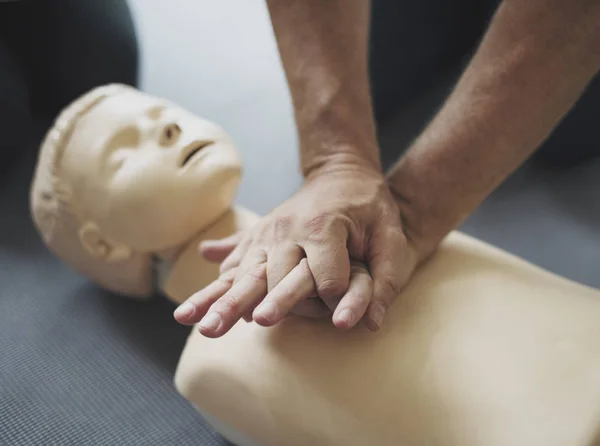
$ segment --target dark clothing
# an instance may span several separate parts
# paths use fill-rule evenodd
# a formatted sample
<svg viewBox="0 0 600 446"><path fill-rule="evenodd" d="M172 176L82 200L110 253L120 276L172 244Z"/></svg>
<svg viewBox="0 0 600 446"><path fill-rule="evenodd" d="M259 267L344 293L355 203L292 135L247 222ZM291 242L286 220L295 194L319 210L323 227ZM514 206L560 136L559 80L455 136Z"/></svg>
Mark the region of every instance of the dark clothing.
<svg viewBox="0 0 600 446"><path fill-rule="evenodd" d="M126 0L15 0L0 3L0 120L4 131L0 143L0 170L19 154L22 135L28 132L32 118L51 120L69 102L92 87L109 82L120 82L136 86L138 81L138 46L133 22ZM380 124L397 111L404 109L426 91L434 87L441 77L465 65L476 48L500 0L462 0L450 2L443 0L410 1L373 0L370 63L371 79L377 120ZM598 75L576 105L535 155L538 159L558 165L570 165L600 154L600 138L596 125L600 112L600 78Z"/></svg>
<svg viewBox="0 0 600 446"><path fill-rule="evenodd" d="M0 169L10 164L22 149L23 136L29 133L33 120L52 121L63 107L81 94L98 85L110 82L119 82L136 86L138 81L138 50L136 34L126 0L14 0L0 3L0 122L4 133L0 141Z"/></svg>
<svg viewBox="0 0 600 446"><path fill-rule="evenodd" d="M395 113L409 106L428 90L433 89L442 77L453 75L468 63L501 0L459 0L455 1L437 0L412 1L392 0L372 0L372 16L370 62L371 81L377 122L382 124ZM600 115L600 76L597 75L578 102L534 156L538 160L557 166L569 166L600 155L600 133L598 126Z"/></svg>

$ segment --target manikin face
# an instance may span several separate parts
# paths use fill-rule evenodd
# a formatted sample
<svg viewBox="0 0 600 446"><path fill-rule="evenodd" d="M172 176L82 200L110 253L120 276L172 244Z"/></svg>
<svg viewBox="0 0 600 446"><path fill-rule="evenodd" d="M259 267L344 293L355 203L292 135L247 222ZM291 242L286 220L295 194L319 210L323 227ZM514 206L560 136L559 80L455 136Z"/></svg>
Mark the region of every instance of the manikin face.
<svg viewBox="0 0 600 446"><path fill-rule="evenodd" d="M72 187L80 216L98 227L102 236L143 252L154 252L180 245L211 223L232 204L241 176L241 162L238 152L224 131L219 127L167 102L136 91L129 91L103 100L80 119L70 139L60 166L62 175Z"/></svg>

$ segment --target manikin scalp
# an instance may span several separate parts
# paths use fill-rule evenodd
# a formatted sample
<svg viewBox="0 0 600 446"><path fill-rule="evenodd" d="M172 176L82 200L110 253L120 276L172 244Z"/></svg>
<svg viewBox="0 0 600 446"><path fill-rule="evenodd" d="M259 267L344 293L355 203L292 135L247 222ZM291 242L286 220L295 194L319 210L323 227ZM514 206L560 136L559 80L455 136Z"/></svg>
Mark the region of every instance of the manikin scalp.
<svg viewBox="0 0 600 446"><path fill-rule="evenodd" d="M132 297L143 298L151 296L154 292L151 254L133 252L128 258L111 261L93 255L82 245L79 233L85 217L82 212L82 203L78 203L67 178L62 174L61 167L62 157L80 118L106 98L125 93L133 89L129 86L118 84L108 84L93 89L76 99L61 111L42 141L30 190L30 208L35 226L47 248L60 258L65 264L82 274L99 286L115 293Z"/></svg>

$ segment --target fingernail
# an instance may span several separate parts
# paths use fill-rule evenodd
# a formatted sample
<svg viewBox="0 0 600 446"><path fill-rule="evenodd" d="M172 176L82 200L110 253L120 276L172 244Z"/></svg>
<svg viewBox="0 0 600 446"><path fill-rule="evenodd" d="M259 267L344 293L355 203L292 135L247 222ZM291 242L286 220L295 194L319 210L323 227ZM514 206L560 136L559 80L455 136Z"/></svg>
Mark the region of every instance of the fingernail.
<svg viewBox="0 0 600 446"><path fill-rule="evenodd" d="M201 320L199 325L203 328L212 331L217 330L221 323L221 318L219 314L215 312L213 312L208 314Z"/></svg>
<svg viewBox="0 0 600 446"><path fill-rule="evenodd" d="M349 326L353 323L354 319L354 315L352 311L349 309L343 309L339 314L337 318L340 321L342 321Z"/></svg>
<svg viewBox="0 0 600 446"><path fill-rule="evenodd" d="M383 321L384 316L386 311L384 306L382 305L384 304L376 304L373 309L371 313L371 316L375 324L380 327Z"/></svg>
<svg viewBox="0 0 600 446"><path fill-rule="evenodd" d="M256 310L255 317L259 317L263 318L268 321L270 321L275 318L277 312L277 308L275 304L271 302L264 303Z"/></svg>
<svg viewBox="0 0 600 446"><path fill-rule="evenodd" d="M175 315L178 317L181 317L186 319L190 318L193 314L195 310L195 309L194 305L189 302L184 302L183 304L178 307L175 311Z"/></svg>

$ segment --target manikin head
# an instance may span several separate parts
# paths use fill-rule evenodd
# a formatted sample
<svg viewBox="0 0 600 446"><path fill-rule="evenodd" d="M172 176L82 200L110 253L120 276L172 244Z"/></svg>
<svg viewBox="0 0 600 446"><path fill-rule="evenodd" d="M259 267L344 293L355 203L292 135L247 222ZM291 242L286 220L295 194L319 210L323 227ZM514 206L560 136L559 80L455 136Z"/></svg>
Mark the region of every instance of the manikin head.
<svg viewBox="0 0 600 446"><path fill-rule="evenodd" d="M145 296L152 293L152 259L158 254L180 247L224 214L232 205L241 177L241 159L231 140L221 128L188 112L173 104L124 85L113 84L96 88L76 100L61 112L42 144L31 190L31 208L35 224L47 246L66 263L100 285L115 292L135 296Z"/></svg>

